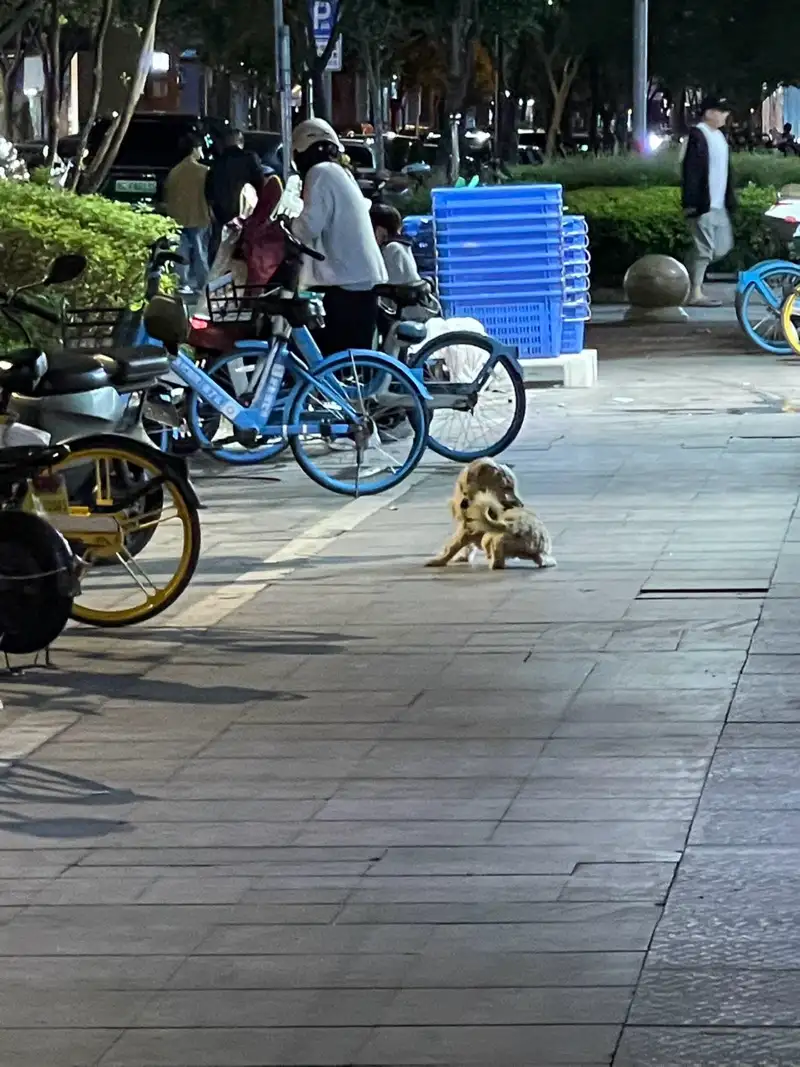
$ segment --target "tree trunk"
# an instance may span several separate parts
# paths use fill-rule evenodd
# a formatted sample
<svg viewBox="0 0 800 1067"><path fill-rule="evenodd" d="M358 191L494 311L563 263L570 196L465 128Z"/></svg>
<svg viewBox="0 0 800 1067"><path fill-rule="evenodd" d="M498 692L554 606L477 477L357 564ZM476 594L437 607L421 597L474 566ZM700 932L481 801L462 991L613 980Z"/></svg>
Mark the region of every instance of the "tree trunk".
<svg viewBox="0 0 800 1067"><path fill-rule="evenodd" d="M548 160L552 158L556 148L558 136L561 129L565 110L570 94L573 83L579 69L582 57L570 57L564 63L558 80L553 69L552 57L546 56L545 61L546 71L552 94L552 108L547 137L545 155Z"/></svg>
<svg viewBox="0 0 800 1067"><path fill-rule="evenodd" d="M363 56L369 91L373 106L372 122L374 134L376 157L376 167L379 172L385 170L384 117L382 103L382 70L381 57L373 52L373 48L368 40L364 40Z"/></svg>
<svg viewBox="0 0 800 1067"><path fill-rule="evenodd" d="M70 178L70 189L76 191L84 171L84 159L91 130L97 118L102 94L105 43L114 8L114 0L103 0L93 48L92 87L89 109L80 136L75 158L75 166Z"/></svg>
<svg viewBox="0 0 800 1067"><path fill-rule="evenodd" d="M61 99L61 63L60 54L61 28L59 0L48 0L46 27L39 33L39 42L41 50L47 112L46 158L48 167L52 170L57 151L60 127Z"/></svg>
<svg viewBox="0 0 800 1067"><path fill-rule="evenodd" d="M116 123L110 126L96 155L86 172L86 191L95 192L101 187L116 157L144 88L148 72L145 59L152 53L161 0L149 0L147 13L136 71L129 82L127 99Z"/></svg>
<svg viewBox="0 0 800 1067"><path fill-rule="evenodd" d="M5 49L14 38L42 7L42 0L24 0L21 4L12 12L6 22L0 25L0 49Z"/></svg>

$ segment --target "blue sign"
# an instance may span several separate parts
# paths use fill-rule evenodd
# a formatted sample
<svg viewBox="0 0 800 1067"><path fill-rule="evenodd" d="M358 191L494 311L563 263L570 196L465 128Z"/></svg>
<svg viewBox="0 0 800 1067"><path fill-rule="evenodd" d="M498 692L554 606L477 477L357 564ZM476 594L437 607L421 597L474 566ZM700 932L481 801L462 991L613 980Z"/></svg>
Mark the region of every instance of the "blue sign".
<svg viewBox="0 0 800 1067"><path fill-rule="evenodd" d="M309 0L310 11L312 20L314 38L318 42L322 41L326 43L332 35L337 22L338 10L338 0Z"/></svg>

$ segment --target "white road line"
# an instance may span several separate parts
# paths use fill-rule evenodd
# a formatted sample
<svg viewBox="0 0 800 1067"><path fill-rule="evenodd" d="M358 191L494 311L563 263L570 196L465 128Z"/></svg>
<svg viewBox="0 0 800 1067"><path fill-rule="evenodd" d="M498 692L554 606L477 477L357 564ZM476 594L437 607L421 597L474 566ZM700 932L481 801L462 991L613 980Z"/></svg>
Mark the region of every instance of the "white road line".
<svg viewBox="0 0 800 1067"><path fill-rule="evenodd" d="M353 500L312 525L309 529L261 561L259 565L189 606L175 617L165 619L163 626L170 628L204 629L215 625L250 601L268 585L293 574L299 564L320 553L341 535L351 531L372 516L401 497L427 476L423 473L415 473L394 488L382 494Z"/></svg>
<svg viewBox="0 0 800 1067"><path fill-rule="evenodd" d="M67 729L81 718L81 714L65 711L35 713L35 718L29 719L25 715L0 731L0 761L8 762L23 760L39 748Z"/></svg>

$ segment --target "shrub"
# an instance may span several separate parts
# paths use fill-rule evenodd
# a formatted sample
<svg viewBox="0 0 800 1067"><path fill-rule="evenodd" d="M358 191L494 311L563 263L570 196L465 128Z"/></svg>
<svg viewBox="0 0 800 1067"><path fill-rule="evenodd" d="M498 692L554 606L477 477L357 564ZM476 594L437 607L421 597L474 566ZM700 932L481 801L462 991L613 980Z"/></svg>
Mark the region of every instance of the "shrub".
<svg viewBox="0 0 800 1067"><path fill-rule="evenodd" d="M597 188L576 190L565 195L567 209L570 213L585 215L589 224L593 281L610 282L621 279L628 267L639 257L648 253L663 253L684 261L690 244L688 228L680 206L680 191L676 188ZM738 209L734 217L735 246L729 257L717 266L718 270L738 270L762 259L786 254L763 219L764 212L774 200L774 190L750 186L740 192Z"/></svg>
<svg viewBox="0 0 800 1067"><path fill-rule="evenodd" d="M536 183L541 182L561 184L566 191L592 187L659 187L678 186L680 178L680 159L678 151L667 151L648 157L627 156L621 157L597 157L586 154L536 167L517 167L512 170L515 181ZM784 157L777 153L742 153L732 153L732 167L735 183L739 189L751 184L767 188L778 188L787 184L800 182L800 156Z"/></svg>
<svg viewBox="0 0 800 1067"><path fill-rule="evenodd" d="M93 196L80 196L33 183L2 181L0 185L0 287L8 288L36 281L43 276L50 261L63 252L79 252L87 257L87 269L74 285L58 289L75 305L129 306L141 301L143 295L144 271L149 247L156 239L173 231L176 227L172 220Z"/></svg>

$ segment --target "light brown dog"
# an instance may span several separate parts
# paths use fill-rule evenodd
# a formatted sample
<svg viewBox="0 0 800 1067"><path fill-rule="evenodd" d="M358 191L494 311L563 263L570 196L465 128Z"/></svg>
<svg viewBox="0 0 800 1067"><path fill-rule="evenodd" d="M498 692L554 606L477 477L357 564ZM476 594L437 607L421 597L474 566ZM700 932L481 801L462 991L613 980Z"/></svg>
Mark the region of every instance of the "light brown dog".
<svg viewBox="0 0 800 1067"><path fill-rule="evenodd" d="M449 506L457 525L456 531L437 557L425 564L432 567L445 566L449 561L461 562L468 561L473 551L480 546L484 534L492 532L487 525L467 520L467 512L478 495L482 493L489 494L501 509L522 507L522 502L518 496L516 479L511 469L492 459L477 459L460 471Z"/></svg>
<svg viewBox="0 0 800 1067"><path fill-rule="evenodd" d="M531 559L541 568L556 566L556 561L552 555L552 542L546 527L531 509L523 507L502 508L492 494L481 491L465 510L465 526L473 530L485 529L479 544L489 560L490 570L504 569L507 558Z"/></svg>

